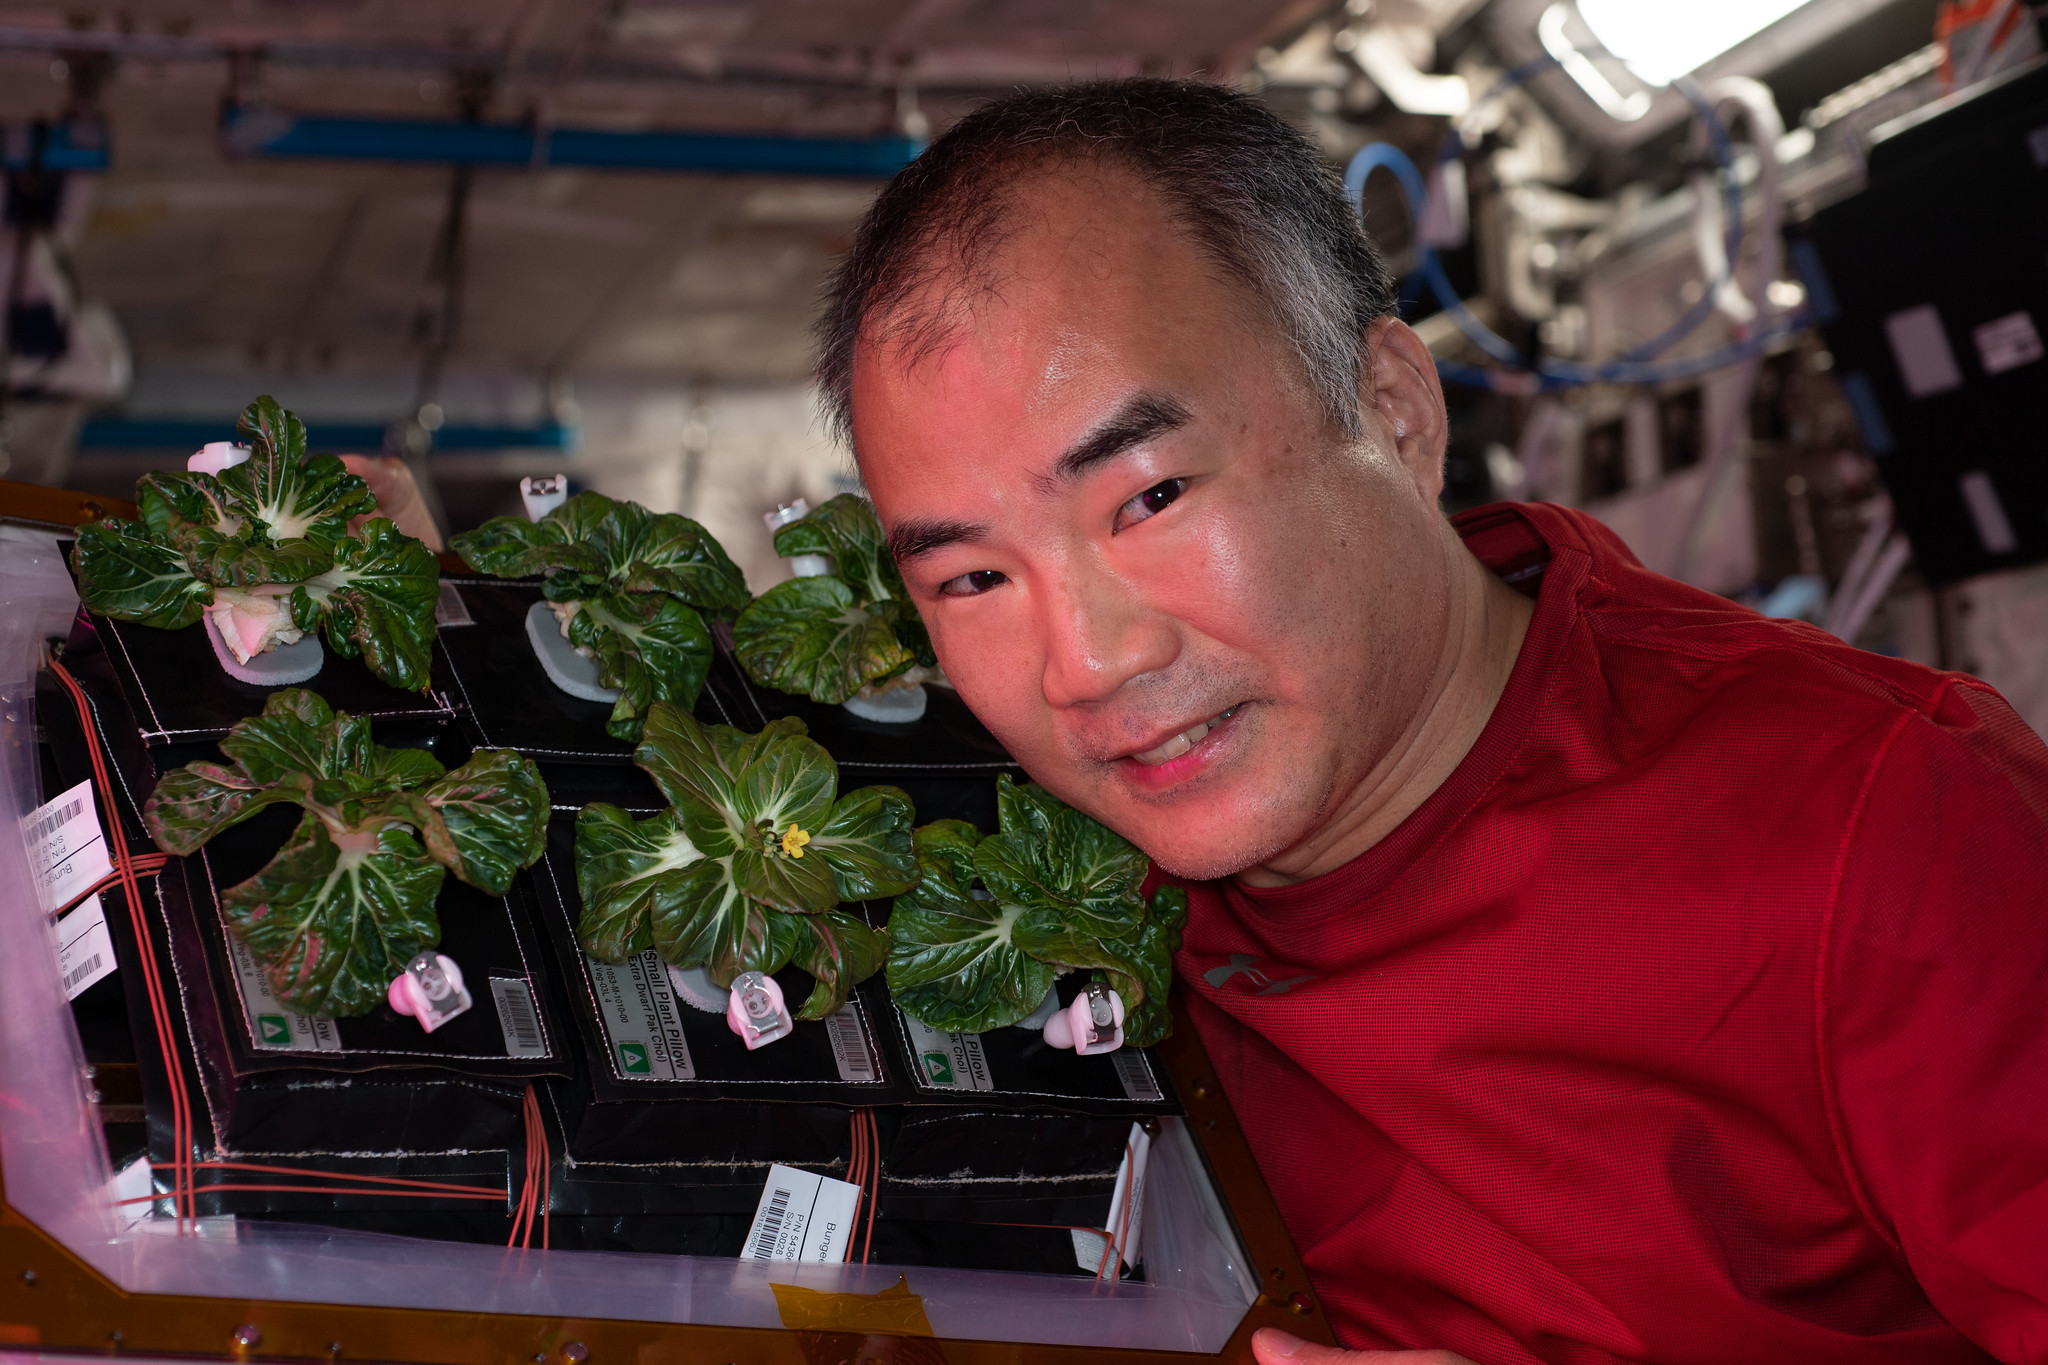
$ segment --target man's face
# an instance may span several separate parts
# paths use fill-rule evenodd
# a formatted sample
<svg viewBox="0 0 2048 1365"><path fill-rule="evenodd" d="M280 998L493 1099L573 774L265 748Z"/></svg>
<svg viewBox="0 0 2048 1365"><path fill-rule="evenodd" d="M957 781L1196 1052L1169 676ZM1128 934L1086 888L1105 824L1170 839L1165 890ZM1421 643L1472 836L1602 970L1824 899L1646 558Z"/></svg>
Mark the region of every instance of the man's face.
<svg viewBox="0 0 2048 1365"><path fill-rule="evenodd" d="M1128 837L1169 870L1191 877L1215 877L1273 859L1311 835L1416 724L1442 649L1447 576L1436 504L1441 425L1418 437L1370 393L1362 439L1329 423L1286 343L1213 268L1138 181L1119 172L1066 168L1019 178L1011 230L989 264L991 282L944 347L911 363L887 344L861 346L853 379L855 438L864 476L946 673L968 705L1040 784Z"/></svg>

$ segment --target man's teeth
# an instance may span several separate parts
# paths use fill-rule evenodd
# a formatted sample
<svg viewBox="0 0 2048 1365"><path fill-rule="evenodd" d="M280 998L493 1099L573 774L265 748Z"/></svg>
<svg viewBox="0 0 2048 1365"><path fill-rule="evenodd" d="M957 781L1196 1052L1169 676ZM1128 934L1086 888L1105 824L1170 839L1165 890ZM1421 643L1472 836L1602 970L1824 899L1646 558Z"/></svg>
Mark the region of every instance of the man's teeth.
<svg viewBox="0 0 2048 1365"><path fill-rule="evenodd" d="M1234 712L1234 707L1214 717L1175 735L1154 748L1131 755L1135 760L1149 766L1156 766L1169 762L1186 754L1215 727Z"/></svg>

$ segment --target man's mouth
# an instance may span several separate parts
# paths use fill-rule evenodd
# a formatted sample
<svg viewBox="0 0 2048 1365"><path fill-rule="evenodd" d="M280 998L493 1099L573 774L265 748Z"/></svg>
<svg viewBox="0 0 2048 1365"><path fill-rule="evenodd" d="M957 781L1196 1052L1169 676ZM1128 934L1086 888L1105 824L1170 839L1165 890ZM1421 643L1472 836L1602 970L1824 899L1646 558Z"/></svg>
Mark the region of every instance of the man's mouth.
<svg viewBox="0 0 2048 1365"><path fill-rule="evenodd" d="M1218 714L1174 735L1155 747L1129 755L1133 760L1149 767L1155 767L1168 763L1185 755L1204 739L1212 730L1234 715L1243 703L1238 703Z"/></svg>

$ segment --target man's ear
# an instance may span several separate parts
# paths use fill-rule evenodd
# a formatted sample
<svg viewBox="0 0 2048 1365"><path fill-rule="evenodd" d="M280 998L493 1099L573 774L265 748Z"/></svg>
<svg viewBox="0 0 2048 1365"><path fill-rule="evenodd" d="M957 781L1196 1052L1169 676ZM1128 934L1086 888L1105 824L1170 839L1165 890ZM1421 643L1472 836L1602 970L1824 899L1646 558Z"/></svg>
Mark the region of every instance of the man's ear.
<svg viewBox="0 0 2048 1365"><path fill-rule="evenodd" d="M1360 407L1369 422L1376 415L1383 423L1394 454L1414 480L1419 494L1433 507L1443 490L1443 471L1448 432L1447 412L1433 357L1417 334L1397 317L1385 316L1372 323L1361 338L1366 362L1361 371Z"/></svg>

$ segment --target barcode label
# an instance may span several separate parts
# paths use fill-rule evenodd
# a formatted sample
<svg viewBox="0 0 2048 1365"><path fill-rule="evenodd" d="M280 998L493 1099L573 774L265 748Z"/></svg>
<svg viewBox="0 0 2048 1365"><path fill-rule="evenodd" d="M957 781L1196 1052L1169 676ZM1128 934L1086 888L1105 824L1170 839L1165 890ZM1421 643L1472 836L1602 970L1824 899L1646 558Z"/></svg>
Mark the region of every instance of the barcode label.
<svg viewBox="0 0 2048 1365"><path fill-rule="evenodd" d="M760 1262L797 1261L838 1263L844 1261L862 1192L857 1185L778 1164L772 1165L744 1246L743 1258Z"/></svg>
<svg viewBox="0 0 2048 1365"><path fill-rule="evenodd" d="M22 821L23 838L44 912L53 914L84 894L112 871L90 781L83 782L30 812Z"/></svg>
<svg viewBox="0 0 2048 1365"><path fill-rule="evenodd" d="M751 1244L750 1259L764 1261L774 1259L772 1254L783 1229L792 1192L786 1188L773 1190L771 1202L760 1214Z"/></svg>
<svg viewBox="0 0 2048 1365"><path fill-rule="evenodd" d="M1154 1103L1163 1101L1163 1094L1146 1056L1143 1052L1127 1048L1121 1048L1111 1055L1116 1071L1127 1097L1135 1101Z"/></svg>
<svg viewBox="0 0 2048 1365"><path fill-rule="evenodd" d="M59 967L67 1000L74 1000L95 982L115 971L115 959L100 897L95 893L59 920L56 925Z"/></svg>
<svg viewBox="0 0 2048 1365"><path fill-rule="evenodd" d="M506 1056L514 1058L547 1058L549 1051L543 1038L532 995L527 982L521 979L492 977L490 985L505 1042Z"/></svg>
<svg viewBox="0 0 2048 1365"><path fill-rule="evenodd" d="M839 1076L843 1082L874 1082L879 1079L864 1027L855 1006L850 1001L825 1019Z"/></svg>
<svg viewBox="0 0 2048 1365"><path fill-rule="evenodd" d="M33 819L30 827L25 836L31 840L40 840L55 832L85 810L85 798L81 797L69 801L56 810L50 812L38 820Z"/></svg>

